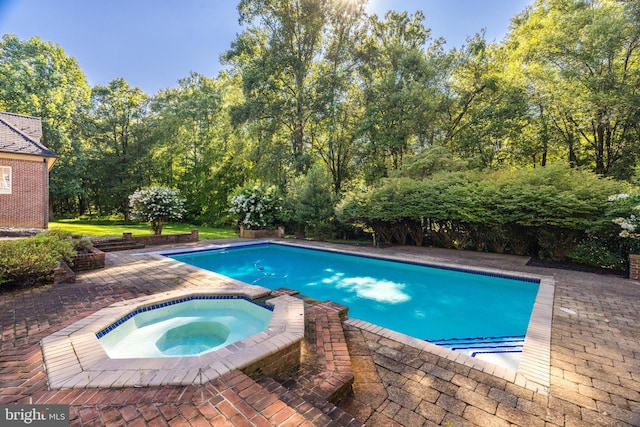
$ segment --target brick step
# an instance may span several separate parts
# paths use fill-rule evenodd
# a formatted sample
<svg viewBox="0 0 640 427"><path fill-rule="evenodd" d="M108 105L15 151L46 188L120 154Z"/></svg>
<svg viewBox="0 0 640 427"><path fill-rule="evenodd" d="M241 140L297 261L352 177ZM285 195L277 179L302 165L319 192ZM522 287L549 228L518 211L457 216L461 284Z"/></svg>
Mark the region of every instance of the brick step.
<svg viewBox="0 0 640 427"><path fill-rule="evenodd" d="M362 426L361 422L337 406L341 399L351 393L354 376L343 327L342 321L347 315L348 308L330 301L326 301L307 307L305 311L305 337L303 342L300 367L287 376L276 379L262 375L253 378L255 382L276 395L281 400L309 419L311 408L320 411L326 418L314 419L314 425ZM273 292L273 294L297 294L297 292L282 288Z"/></svg>
<svg viewBox="0 0 640 427"><path fill-rule="evenodd" d="M295 392L306 400L319 407L326 401L336 404L344 397L351 393L354 375L343 329L342 319L346 316L348 308L332 302L328 301L308 307L305 311L305 337L303 342L300 367L295 373L287 378L280 379L281 384L286 388ZM275 292L285 291L281 289Z"/></svg>
<svg viewBox="0 0 640 427"><path fill-rule="evenodd" d="M135 249L140 249L145 248L145 245L137 241L120 238L112 238L110 239L98 239L92 240L93 246L100 250L104 252L110 252Z"/></svg>
<svg viewBox="0 0 640 427"><path fill-rule="evenodd" d="M308 308L305 312L305 346L303 346L302 362L297 376L283 383L286 387L294 389L311 399L319 401L325 400L330 402L337 403L345 396L352 392L352 387L354 376L343 328L342 319L346 317L347 308L336 303L327 301Z"/></svg>
<svg viewBox="0 0 640 427"><path fill-rule="evenodd" d="M102 248L100 249L104 252L112 252L129 250L138 249L142 249L146 247L144 246L146 245L137 243L138 244L128 245L111 246Z"/></svg>
<svg viewBox="0 0 640 427"><path fill-rule="evenodd" d="M323 400L308 400L297 392L287 388L273 379L265 376L254 378L255 382L272 394L276 396L283 402L294 409L308 420L311 420L314 426L340 426L359 427L364 425L346 412L329 401Z"/></svg>

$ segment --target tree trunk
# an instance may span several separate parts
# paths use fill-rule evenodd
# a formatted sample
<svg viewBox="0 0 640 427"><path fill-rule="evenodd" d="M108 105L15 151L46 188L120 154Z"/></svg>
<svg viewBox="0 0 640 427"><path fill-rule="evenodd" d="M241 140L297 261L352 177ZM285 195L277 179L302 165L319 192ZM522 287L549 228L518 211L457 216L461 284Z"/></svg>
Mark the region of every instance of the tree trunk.
<svg viewBox="0 0 640 427"><path fill-rule="evenodd" d="M569 155L569 163L572 168L577 166L577 160L575 152L575 145L574 141L573 134L569 134L567 140Z"/></svg>
<svg viewBox="0 0 640 427"><path fill-rule="evenodd" d="M594 135L595 157L595 172L598 174L602 174L606 173L606 169L604 159L605 135L606 128L606 124L602 123L600 119L601 114L598 114L598 121L595 127Z"/></svg>

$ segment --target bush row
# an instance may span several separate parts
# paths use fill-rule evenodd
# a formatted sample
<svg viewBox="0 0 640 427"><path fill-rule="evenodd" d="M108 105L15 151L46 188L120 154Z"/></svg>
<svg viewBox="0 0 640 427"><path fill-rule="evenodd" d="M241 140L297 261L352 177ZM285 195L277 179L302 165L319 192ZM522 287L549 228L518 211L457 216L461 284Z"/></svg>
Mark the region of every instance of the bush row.
<svg viewBox="0 0 640 427"><path fill-rule="evenodd" d="M68 233L55 230L51 230L26 239L0 241L0 286L4 289L15 287L25 287L43 283L52 283L55 268L59 265L61 259L69 261L76 252L74 240L70 239Z"/></svg>
<svg viewBox="0 0 640 427"><path fill-rule="evenodd" d="M435 174L427 179L387 178L380 186L346 196L337 208L338 219L351 224L360 224L371 229L380 243L389 243L422 245L428 243L448 248L469 248L500 253L528 254L554 260L564 260L581 242L598 237L603 241L615 236L620 229L610 220L615 214L615 207L608 199L610 195L624 192L625 184L600 177L588 171L557 165L529 170L504 171L487 174L478 172L452 172Z"/></svg>

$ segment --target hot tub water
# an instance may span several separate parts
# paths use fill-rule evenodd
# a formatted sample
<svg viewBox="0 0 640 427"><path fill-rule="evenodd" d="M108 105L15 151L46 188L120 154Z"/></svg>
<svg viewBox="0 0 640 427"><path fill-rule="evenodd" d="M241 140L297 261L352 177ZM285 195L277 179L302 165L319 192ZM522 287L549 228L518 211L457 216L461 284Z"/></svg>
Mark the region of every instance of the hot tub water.
<svg viewBox="0 0 640 427"><path fill-rule="evenodd" d="M192 299L184 302L160 304L156 307L137 313L111 330L100 334L99 341L109 356L114 359L131 358L197 356L223 347L253 335L267 328L271 319L272 311L249 300L239 299Z"/></svg>

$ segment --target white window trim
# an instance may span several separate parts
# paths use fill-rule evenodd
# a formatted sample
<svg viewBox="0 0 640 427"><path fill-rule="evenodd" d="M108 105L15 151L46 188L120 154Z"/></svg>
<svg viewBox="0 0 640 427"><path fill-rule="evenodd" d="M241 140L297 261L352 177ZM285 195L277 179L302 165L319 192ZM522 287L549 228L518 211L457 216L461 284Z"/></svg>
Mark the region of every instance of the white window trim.
<svg viewBox="0 0 640 427"><path fill-rule="evenodd" d="M12 168L9 166L0 166L0 194L12 194Z"/></svg>

